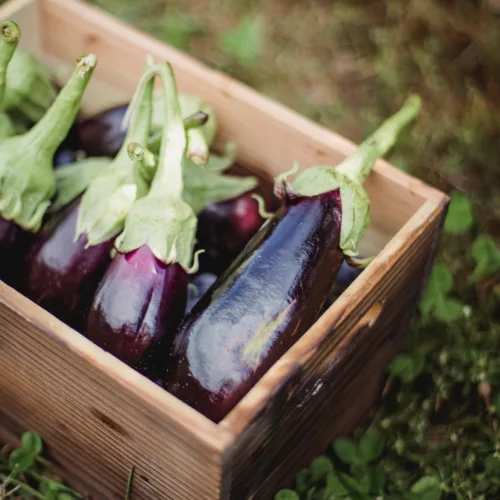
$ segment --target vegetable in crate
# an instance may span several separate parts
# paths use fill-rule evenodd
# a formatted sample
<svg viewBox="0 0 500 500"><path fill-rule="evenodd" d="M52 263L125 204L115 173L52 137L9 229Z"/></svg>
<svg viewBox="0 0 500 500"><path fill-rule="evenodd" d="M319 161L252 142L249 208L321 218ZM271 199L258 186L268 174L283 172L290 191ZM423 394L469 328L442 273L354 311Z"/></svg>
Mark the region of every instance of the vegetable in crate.
<svg viewBox="0 0 500 500"><path fill-rule="evenodd" d="M260 214L258 202L254 199L250 193L246 193L236 198L215 203L206 206L199 216L197 236L198 246L206 251L200 257L200 270L214 273L218 275L225 271L263 224L264 220Z"/></svg>
<svg viewBox="0 0 500 500"><path fill-rule="evenodd" d="M6 88L3 107L6 111L20 114L28 122L35 123L42 119L44 115L56 98L57 92L50 73L46 67L31 54L23 50L18 48L15 52L9 65L6 77Z"/></svg>
<svg viewBox="0 0 500 500"><path fill-rule="evenodd" d="M5 268L14 268L12 256L20 257L23 251L19 246L23 231L36 234L40 228L46 211L55 193L55 179L52 165L55 151L67 134L79 108L83 94L96 64L96 56L92 54L80 56L74 72L43 118L26 133L6 139L0 143L0 224L6 229L0 239L0 262L4 264L4 270L0 269L0 279L5 279Z"/></svg>
<svg viewBox="0 0 500 500"><path fill-rule="evenodd" d="M126 133L121 127L122 122L128 108L128 104L123 104L102 111L76 124L76 131L81 147L88 156L102 156L115 157L122 147L125 139Z"/></svg>
<svg viewBox="0 0 500 500"><path fill-rule="evenodd" d="M19 27L14 21L3 21L0 26L0 108L5 108L6 79L6 75L9 65L16 50L21 34ZM8 114L3 111L0 114L0 140L15 135L15 130L14 125Z"/></svg>
<svg viewBox="0 0 500 500"><path fill-rule="evenodd" d="M88 319L87 335L94 342L123 361L149 376L154 377L157 358L169 343L183 315L186 299L188 274L196 270L197 264L192 265L197 219L192 209L182 198L183 186L182 167L186 146L186 133L182 119L175 80L171 66L166 62L155 69L161 79L165 100L165 126L158 165L148 194L135 202L127 217L123 233L116 240L117 255L102 280L95 296Z"/></svg>
<svg viewBox="0 0 500 500"><path fill-rule="evenodd" d="M87 315L99 282L110 263L114 239L122 230L126 215L135 200L147 192L147 185L135 174L134 163L130 160L125 143L114 160L106 159L107 165L103 166L98 158L88 158L75 165L61 168L57 172L60 190L56 202L58 209L70 201L90 181L90 185L84 194L58 215L41 231L26 260L24 292L28 297L71 326L81 331L85 329ZM139 85L136 91L139 109L127 133L127 140L146 140L150 131L152 108L152 81L145 86ZM70 171L67 177L60 176Z"/></svg>
<svg viewBox="0 0 500 500"><path fill-rule="evenodd" d="M77 124L77 132L81 148L90 156L105 156L114 157L122 145L125 139L125 132L122 128L122 122L127 112L128 104L124 104L101 111L97 114L82 121ZM207 162L209 149L214 139L217 125L215 115L212 109L195 96L179 95L183 118L187 118L201 110L208 118L205 122L193 127L188 127L188 141L186 156L194 159L201 158L203 164ZM149 146L156 150L161 141L163 126L163 98L161 94L155 96L154 102L153 125L154 133Z"/></svg>
<svg viewBox="0 0 500 500"><path fill-rule="evenodd" d="M349 157L336 168L321 166L306 169L291 185L287 180L289 173L278 176L274 191L284 202L281 208L265 223L233 264L214 284L185 318L176 335L171 355L165 362L163 375L165 389L215 422L220 421L267 371L315 321L336 277L345 255L354 257L357 245L369 222L369 201L362 184L376 159L385 154L394 143L400 130L419 113L420 99L413 95L396 114L390 118Z"/></svg>

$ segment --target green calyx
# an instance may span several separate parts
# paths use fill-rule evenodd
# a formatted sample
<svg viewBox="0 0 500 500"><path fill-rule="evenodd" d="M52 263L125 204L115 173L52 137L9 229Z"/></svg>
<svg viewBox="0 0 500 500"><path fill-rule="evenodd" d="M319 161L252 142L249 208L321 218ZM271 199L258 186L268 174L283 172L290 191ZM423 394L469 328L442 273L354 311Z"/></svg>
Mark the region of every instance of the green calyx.
<svg viewBox="0 0 500 500"><path fill-rule="evenodd" d="M32 55L21 49L17 49L14 54L8 68L6 80L6 88L4 98L3 108L9 112L16 111L20 113L28 120L35 123L40 120L51 105L55 100L57 95L57 91L50 74L49 70Z"/></svg>
<svg viewBox="0 0 500 500"><path fill-rule="evenodd" d="M55 176L57 189L56 190L57 194L49 209L52 213L60 210L70 203L84 192L92 182L96 178L111 164L112 160L107 157L88 157L58 168L55 172Z"/></svg>
<svg viewBox="0 0 500 500"><path fill-rule="evenodd" d="M79 207L75 239L79 238L82 234L86 234L88 246L97 245L119 234L122 230L127 216L131 208L136 201L147 193L148 186L141 176L137 174L138 165L129 158L127 147L130 142L139 141L146 141L150 133L152 110L153 80L154 74L151 70L153 66L148 58L143 76L137 87L132 101L134 104L131 119L123 145L115 158L91 180L83 196ZM93 174L89 171L87 179L83 174L78 178L78 173L74 171L73 179L80 190ZM65 198L69 198L67 188L64 192ZM95 167L95 172L100 167Z"/></svg>
<svg viewBox="0 0 500 500"><path fill-rule="evenodd" d="M79 160L71 164L58 168L55 173L57 188L57 194L55 199L50 208L50 212L57 212L70 203L81 194L85 192L93 181L102 174L105 169L113 162L109 157L91 157ZM139 171L134 167L134 176L138 174L141 176L136 180L141 187L145 181L149 187L156 171L157 161L157 157L148 150L141 147L136 143L131 143L127 149L130 158L134 163L139 161L140 167ZM206 120L206 114L198 112L184 120L185 129L203 125ZM223 157L219 157L219 164L215 158L211 159L214 163L214 167L227 163L227 159ZM137 145L131 150L130 145Z"/></svg>
<svg viewBox="0 0 500 500"><path fill-rule="evenodd" d="M0 143L0 216L8 220L12 220L26 230L36 232L40 227L45 213L55 192L55 178L52 164L55 151L66 136L75 118L81 103L82 96L91 76L97 61L96 55L91 54L81 56L73 73L43 118L24 134L8 138Z"/></svg>
<svg viewBox="0 0 500 500"><path fill-rule="evenodd" d="M187 273L197 270L196 256L194 265L192 265L197 225L197 218L193 210L183 199L183 180L182 167L187 141L173 70L169 63L157 65L157 72L162 84L164 109L164 131L157 168L148 194L135 202L126 220L124 231L117 239L115 245L118 252L128 253L144 245L148 246L157 259L167 264L179 263Z"/></svg>
<svg viewBox="0 0 500 500"><path fill-rule="evenodd" d="M19 26L13 21L5 21L0 24L0 109L4 108L3 107L6 85L7 68L14 54L20 39L21 33ZM4 112L0 112L0 140L15 135L15 130L14 125L8 115Z"/></svg>
<svg viewBox="0 0 500 500"><path fill-rule="evenodd" d="M197 215L209 204L234 198L255 188L259 182L255 176L238 176L224 175L223 171L228 169L234 162L234 148L229 150L227 156L219 156L211 153L207 163L203 168L184 158L182 166L183 186L182 198L186 201ZM129 154L132 159L141 163L141 174L149 183L154 177L158 161L155 155L150 151L137 143L131 143L129 147Z"/></svg>
<svg viewBox="0 0 500 500"><path fill-rule="evenodd" d="M297 171L297 166L290 172L278 176L275 183L275 193L280 197L305 197L314 196L339 189L342 207L342 220L340 242L340 247L346 256L356 256L358 244L370 222L370 203L363 184L377 159L383 157L393 146L396 142L399 134L408 124L418 116L421 106L421 98L417 95L411 95L405 102L399 111L383 122L381 126L359 146L355 152L336 167L326 166L314 166L304 171L290 184L286 179Z"/></svg>
<svg viewBox="0 0 500 500"><path fill-rule="evenodd" d="M205 124L199 127L194 127L188 128L186 132L187 138L186 157L197 165L205 165L208 160L210 152L210 148L214 141L217 129L217 123L214 110L200 98L192 95L180 94L179 100L182 116L186 118L198 112L202 112L208 116ZM165 117L164 114L163 95L159 93L154 96L153 128L162 129ZM150 149L154 150L154 144L149 144Z"/></svg>

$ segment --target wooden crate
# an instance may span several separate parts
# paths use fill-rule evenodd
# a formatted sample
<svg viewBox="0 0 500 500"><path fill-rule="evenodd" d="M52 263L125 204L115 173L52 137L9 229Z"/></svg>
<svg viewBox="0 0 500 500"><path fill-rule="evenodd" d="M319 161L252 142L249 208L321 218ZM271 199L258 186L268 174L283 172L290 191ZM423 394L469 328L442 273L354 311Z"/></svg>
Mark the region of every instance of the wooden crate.
<svg viewBox="0 0 500 500"><path fill-rule="evenodd" d="M122 499L129 467L137 467L133 499L268 499L335 437L351 431L378 397L384 368L399 346L432 263L448 200L443 194L380 160L365 185L372 203L372 225L363 241L363 252L379 256L295 345L285 354L221 423L216 425L84 338L42 309L0 282L0 438L11 440L25 430L34 429L44 436L50 455L73 485L97 499ZM64 74L81 52L95 52L99 63L85 96L84 110L89 113L129 99L141 74L146 53L173 64L181 91L199 94L215 107L220 124L219 145L231 139L238 143L238 162L269 178L290 167L296 160L302 168L316 164L336 164L355 149L352 143L175 50L123 24L108 15L75 0L14 0L0 8L0 18L17 20L23 32L21 44Z"/></svg>

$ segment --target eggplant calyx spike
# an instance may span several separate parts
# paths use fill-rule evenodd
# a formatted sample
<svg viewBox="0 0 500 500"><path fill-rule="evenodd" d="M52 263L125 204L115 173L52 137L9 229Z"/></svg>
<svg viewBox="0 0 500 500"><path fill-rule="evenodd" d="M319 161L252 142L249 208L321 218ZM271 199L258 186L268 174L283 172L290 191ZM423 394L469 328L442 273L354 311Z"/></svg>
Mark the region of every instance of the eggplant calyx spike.
<svg viewBox="0 0 500 500"><path fill-rule="evenodd" d="M44 116L26 133L6 139L0 143L0 216L15 223L27 231L37 232L41 226L46 211L50 205L56 190L56 181L52 164L54 153L66 136L77 114L85 90L97 61L96 55L88 54L80 58L72 74Z"/></svg>
<svg viewBox="0 0 500 500"><path fill-rule="evenodd" d="M155 71L161 79L164 101L164 130L157 167L149 192L145 196L134 203L126 219L124 230L115 241L115 246L120 253L128 253L146 244L155 257L166 265L177 263L188 273L193 267L193 254L196 238L197 218L193 210L183 199L183 179L182 166L187 143L185 130L180 107L177 86L172 67L168 62L156 66Z"/></svg>
<svg viewBox="0 0 500 500"><path fill-rule="evenodd" d="M307 169L297 176L293 183L293 189L297 196L314 196L340 189L340 195L342 210L340 249L348 256L355 257L357 253L357 246L370 221L370 206L368 197L363 187L363 183L377 160L388 152L396 142L401 131L413 120L418 116L421 106L421 98L417 95L412 93L398 111L383 122L376 131L360 144L356 151L340 163L336 168L331 166L314 166ZM277 189L282 189L278 184L281 178L277 178Z"/></svg>
<svg viewBox="0 0 500 500"><path fill-rule="evenodd" d="M7 42L11 42L18 43L21 36L21 31L18 25L15 21L9 20L5 20L7 21L2 22L0 26L0 30L2 38Z"/></svg>
<svg viewBox="0 0 500 500"><path fill-rule="evenodd" d="M156 74L156 67L151 65L150 59L146 58L144 72L137 86L130 106L127 111L131 117L124 141L118 153L112 161L91 183L83 195L79 208L75 238L85 234L89 246L94 246L117 236L123 229L128 214L136 200L146 195L148 188L147 181L140 175L141 167L141 161L133 161L129 155L129 143L145 143L150 133L152 110L152 103L153 85Z"/></svg>
<svg viewBox="0 0 500 500"><path fill-rule="evenodd" d="M275 213L269 212L266 210L265 201L262 196L254 193L250 196L254 199L255 199L258 204L258 212L260 216L264 219L269 219L273 217Z"/></svg>

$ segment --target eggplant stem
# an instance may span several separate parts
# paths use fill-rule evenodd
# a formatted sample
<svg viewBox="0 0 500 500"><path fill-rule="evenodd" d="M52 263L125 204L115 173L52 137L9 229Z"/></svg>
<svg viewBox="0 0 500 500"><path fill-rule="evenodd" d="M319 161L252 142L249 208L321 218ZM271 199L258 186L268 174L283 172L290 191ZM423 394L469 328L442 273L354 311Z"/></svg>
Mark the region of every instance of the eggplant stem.
<svg viewBox="0 0 500 500"><path fill-rule="evenodd" d="M56 99L41 119L23 136L30 139L31 147L37 147L53 155L66 136L70 127L79 109L83 93L88 83L94 69L97 63L97 57L93 54L82 54L77 60L77 65L72 75L59 93Z"/></svg>
<svg viewBox="0 0 500 500"><path fill-rule="evenodd" d="M6 76L8 65L14 53L19 41L21 35L21 31L18 25L13 21L8 20L3 22L0 26L0 32L1 36L0 41L0 105L3 104L6 81Z"/></svg>
<svg viewBox="0 0 500 500"><path fill-rule="evenodd" d="M255 193L250 196L254 199L255 199L258 204L258 212L261 217L266 220L273 217L275 213L269 212L266 210L265 201L261 195Z"/></svg>
<svg viewBox="0 0 500 500"><path fill-rule="evenodd" d="M192 266L184 270L188 274L194 274L198 272L200 263L199 262L199 256L204 253L205 253L205 249L199 249L194 253L193 258L193 262Z"/></svg>
<svg viewBox="0 0 500 500"><path fill-rule="evenodd" d="M158 163L157 171L151 187L151 191L156 193L160 196L172 197L181 200L183 189L182 164L187 145L186 130L185 132L178 96L177 84L174 76L173 69L170 63L166 62L159 67L158 71L164 91L165 121L166 123Z"/></svg>
<svg viewBox="0 0 500 500"><path fill-rule="evenodd" d="M198 128L204 125L209 119L209 115L202 111L198 111L184 118L184 125L185 129Z"/></svg>
<svg viewBox="0 0 500 500"><path fill-rule="evenodd" d="M336 169L339 173L343 174L358 183L362 184L370 172L375 162L389 151L395 143L401 130L409 123L416 118L420 111L421 107L421 98L416 94L411 94L406 100L402 107L394 114L383 122L381 126L371 135L364 141L362 142L354 153L339 164Z"/></svg>

